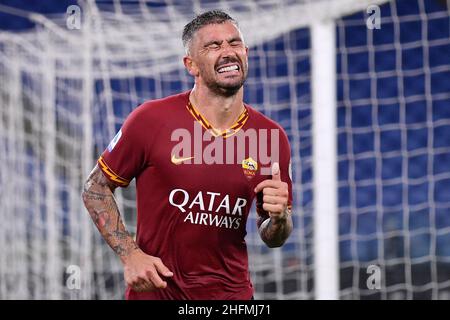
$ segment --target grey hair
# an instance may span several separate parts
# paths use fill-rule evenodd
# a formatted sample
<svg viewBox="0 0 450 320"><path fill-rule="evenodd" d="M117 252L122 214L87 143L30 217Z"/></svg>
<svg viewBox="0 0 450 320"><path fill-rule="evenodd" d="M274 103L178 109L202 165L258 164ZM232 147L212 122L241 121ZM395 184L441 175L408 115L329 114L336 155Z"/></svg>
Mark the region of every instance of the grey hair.
<svg viewBox="0 0 450 320"><path fill-rule="evenodd" d="M189 51L189 46L192 39L194 35L198 30L207 25L214 24L221 24L228 21L234 23L237 27L238 25L237 21L235 20L229 15L223 11L219 10L211 10L198 15L184 27L182 35L182 39L183 45L187 54Z"/></svg>

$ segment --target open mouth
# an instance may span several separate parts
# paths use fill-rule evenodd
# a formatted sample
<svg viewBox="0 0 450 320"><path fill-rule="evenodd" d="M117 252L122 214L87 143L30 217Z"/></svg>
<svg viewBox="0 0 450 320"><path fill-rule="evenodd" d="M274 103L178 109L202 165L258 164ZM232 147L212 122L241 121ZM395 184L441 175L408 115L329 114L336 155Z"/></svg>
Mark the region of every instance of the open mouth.
<svg viewBox="0 0 450 320"><path fill-rule="evenodd" d="M217 72L222 74L223 73L231 72L235 71L239 71L240 69L239 65L235 64L231 65L223 66L217 69Z"/></svg>

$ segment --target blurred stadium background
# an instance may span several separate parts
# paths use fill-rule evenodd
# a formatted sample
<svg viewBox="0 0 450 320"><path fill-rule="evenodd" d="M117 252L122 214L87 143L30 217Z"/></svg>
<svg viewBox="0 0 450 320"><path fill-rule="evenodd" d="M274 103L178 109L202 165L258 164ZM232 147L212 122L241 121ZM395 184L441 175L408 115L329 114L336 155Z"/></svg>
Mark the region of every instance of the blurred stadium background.
<svg viewBox="0 0 450 320"><path fill-rule="evenodd" d="M130 111L144 101L191 88L193 83L182 65L181 30L194 14L214 8L224 9L239 21L250 49L250 72L245 91L245 100L282 125L290 137L293 163L295 230L285 246L279 249L266 249L256 233L254 210L249 218L247 241L250 253L250 263L256 299L313 299L327 296L319 291L315 258L317 250L336 247L330 254L333 278L337 282L335 297L342 299L450 299L450 0L426 0L358 1L354 0L286 0L220 1L198 0L134 1L0 0L0 299L123 299L124 285L120 262L98 234L80 200L82 185L97 157L107 145ZM321 191L314 187L315 172L322 170L314 162L314 133L313 54L312 42L327 44L327 39L313 39L313 26L332 22L334 55L328 63L335 63L334 88L323 86L323 94L333 97L335 124L322 133L335 135L336 153L326 161L336 168L335 191L337 198L335 209L323 215L319 224L313 222L321 213L314 210L314 197ZM135 229L134 185L116 193L129 229ZM314 232L330 214L335 215L335 244L315 243ZM367 28L367 6L378 3L381 15L381 29ZM367 267L377 264L381 271L381 289L367 288ZM81 29L68 29L66 8L78 4L81 15ZM81 288L73 290L67 287L72 265L81 267Z"/></svg>

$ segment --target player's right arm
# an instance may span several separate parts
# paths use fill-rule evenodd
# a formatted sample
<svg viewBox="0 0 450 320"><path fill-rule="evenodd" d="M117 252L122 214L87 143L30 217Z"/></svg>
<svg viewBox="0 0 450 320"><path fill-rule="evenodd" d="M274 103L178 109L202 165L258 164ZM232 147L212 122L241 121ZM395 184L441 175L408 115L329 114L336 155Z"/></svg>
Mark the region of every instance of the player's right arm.
<svg viewBox="0 0 450 320"><path fill-rule="evenodd" d="M124 267L124 275L126 283L134 290L140 292L164 288L168 285L160 276L169 277L173 276L172 272L165 266L159 258L145 254L138 246L124 226L113 192L117 186L108 180L103 173L100 168L96 165L85 183L82 197L85 205L93 221L103 237L109 245L121 259Z"/></svg>

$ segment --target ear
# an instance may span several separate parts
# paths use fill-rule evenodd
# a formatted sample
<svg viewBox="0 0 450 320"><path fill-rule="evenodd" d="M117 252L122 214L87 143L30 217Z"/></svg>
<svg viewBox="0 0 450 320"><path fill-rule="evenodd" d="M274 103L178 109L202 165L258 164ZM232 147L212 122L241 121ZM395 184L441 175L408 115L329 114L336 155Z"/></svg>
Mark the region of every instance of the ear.
<svg viewBox="0 0 450 320"><path fill-rule="evenodd" d="M185 66L185 67L189 73L190 74L195 77L199 75L199 73L198 68L196 64L192 59L193 58L187 55L183 57L183 62Z"/></svg>

